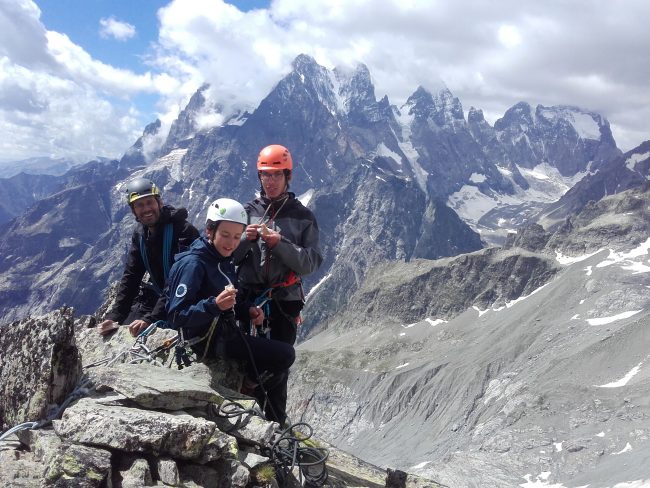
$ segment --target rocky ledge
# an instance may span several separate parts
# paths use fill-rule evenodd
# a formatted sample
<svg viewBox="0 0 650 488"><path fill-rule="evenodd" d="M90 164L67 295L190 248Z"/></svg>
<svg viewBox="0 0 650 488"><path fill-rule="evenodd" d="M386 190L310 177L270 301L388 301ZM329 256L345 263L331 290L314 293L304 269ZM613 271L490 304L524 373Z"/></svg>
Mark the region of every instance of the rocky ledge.
<svg viewBox="0 0 650 488"><path fill-rule="evenodd" d="M46 315L0 326L0 349L5 360L0 364L0 431L5 439L0 442L0 486L23 487L120 487L169 486L222 488L226 487L331 486L436 488L441 485L395 471L382 469L364 462L311 437L310 427L304 424L287 431L257 414L259 408L253 399L238 393L242 378L238 365L224 361L196 362L179 370L172 364L174 358L165 347L175 336L174 331L158 330L142 344L135 342L122 327L110 338L101 338L94 329L95 318L88 316L75 319L71 309L63 308ZM291 459L294 447L303 462L291 468ZM328 455L327 463L312 463Z"/></svg>

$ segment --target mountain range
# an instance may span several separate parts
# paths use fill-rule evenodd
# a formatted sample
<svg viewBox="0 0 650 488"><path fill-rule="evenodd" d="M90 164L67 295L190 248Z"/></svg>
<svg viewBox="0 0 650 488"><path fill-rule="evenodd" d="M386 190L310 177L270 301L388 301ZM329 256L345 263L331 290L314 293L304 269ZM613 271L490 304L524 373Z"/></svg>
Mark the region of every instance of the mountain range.
<svg viewBox="0 0 650 488"><path fill-rule="evenodd" d="M79 313L93 313L102 302L109 285L119 278L134 220L122 196L127 178L146 175L162 187L164 202L188 208L190 219L201 229L207 203L223 195L247 202L259 187L255 167L257 153L265 144L280 143L291 149L295 166L291 189L314 211L319 223L324 261L320 270L305 280L307 295L299 358L291 384L295 415L304 415L333 441L378 464L392 464L453 486L515 486L529 475L530 486L549 469L559 481L578 480L589 470L600 469L605 479L622 481L623 471L611 469L618 458L592 455L598 449L611 453L634 423L613 426L602 438L585 427L606 414L649 402L645 388L623 406L609 389L584 386L588 380L600 386L632 364L617 358L608 372L597 360L622 351L617 341L635 344L633 360L642 365L641 335L647 320L647 254L650 141L624 154L616 146L608 121L599 114L577 107L516 104L491 126L479 108L466 110L446 86L432 92L421 86L399 107L385 97L378 99L367 67L328 70L304 54L293 61L293 68L252 111L230 114L220 127L202 128L198 121L214 107L204 85L195 93L165 136L156 120L118 161L96 160L57 176L20 175L1 180L0 219L0 323L70 305ZM622 255L637 249L639 272L632 275L620 265L606 266L608 248ZM638 314L616 320L616 326L598 334L589 321L637 310ZM564 425L560 416L571 408L581 413ZM569 257L588 256L582 265L567 265ZM572 450L557 448L570 439ZM640 466L647 449L633 461ZM575 390L591 400L577 400Z"/></svg>

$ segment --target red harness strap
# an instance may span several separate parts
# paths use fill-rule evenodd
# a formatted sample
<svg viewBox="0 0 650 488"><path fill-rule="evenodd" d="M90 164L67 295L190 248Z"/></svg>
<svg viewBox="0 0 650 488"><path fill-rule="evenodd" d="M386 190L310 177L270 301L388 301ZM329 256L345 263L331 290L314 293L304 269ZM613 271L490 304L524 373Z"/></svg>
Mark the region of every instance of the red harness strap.
<svg viewBox="0 0 650 488"><path fill-rule="evenodd" d="M286 287L299 283L301 281L299 277L295 272L291 271L290 271L286 280L283 282L277 284L271 285L271 288L275 288Z"/></svg>

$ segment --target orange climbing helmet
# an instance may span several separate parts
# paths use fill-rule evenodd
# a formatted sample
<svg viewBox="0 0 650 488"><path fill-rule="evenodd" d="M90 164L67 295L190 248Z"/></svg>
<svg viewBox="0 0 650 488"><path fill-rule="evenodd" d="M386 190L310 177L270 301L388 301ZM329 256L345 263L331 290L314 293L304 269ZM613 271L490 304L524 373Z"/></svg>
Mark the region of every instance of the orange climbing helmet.
<svg viewBox="0 0 650 488"><path fill-rule="evenodd" d="M287 170L291 171L293 166L291 154L287 148L281 145L273 144L262 149L259 154L257 164L257 171L270 170Z"/></svg>

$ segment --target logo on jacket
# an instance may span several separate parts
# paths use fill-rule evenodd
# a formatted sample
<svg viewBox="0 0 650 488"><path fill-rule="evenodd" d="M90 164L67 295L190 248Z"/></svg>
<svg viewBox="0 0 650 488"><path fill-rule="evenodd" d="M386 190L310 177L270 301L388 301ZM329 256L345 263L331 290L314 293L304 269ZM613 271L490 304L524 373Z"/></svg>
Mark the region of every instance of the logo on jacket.
<svg viewBox="0 0 650 488"><path fill-rule="evenodd" d="M179 298L181 298L185 296L187 292L187 285L182 283L178 285L178 287L176 289L175 296Z"/></svg>

